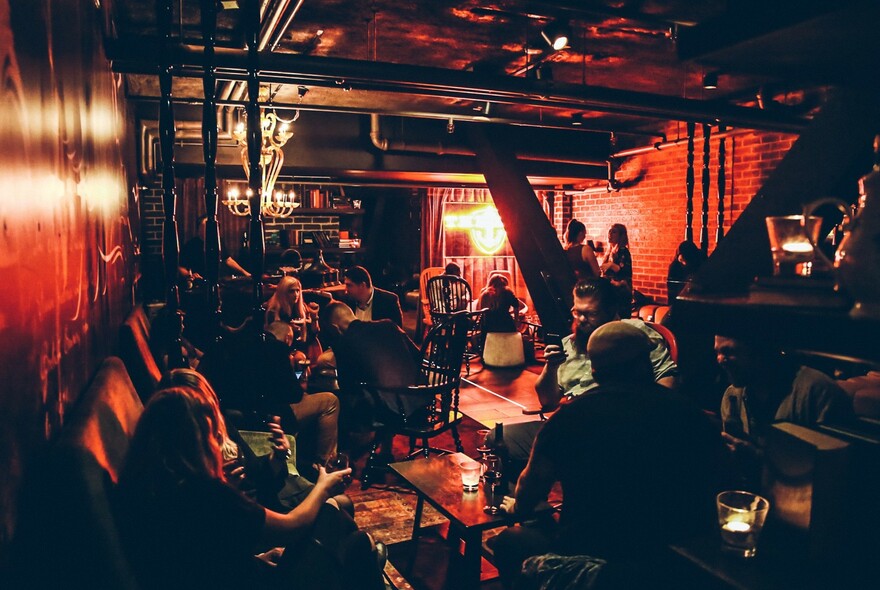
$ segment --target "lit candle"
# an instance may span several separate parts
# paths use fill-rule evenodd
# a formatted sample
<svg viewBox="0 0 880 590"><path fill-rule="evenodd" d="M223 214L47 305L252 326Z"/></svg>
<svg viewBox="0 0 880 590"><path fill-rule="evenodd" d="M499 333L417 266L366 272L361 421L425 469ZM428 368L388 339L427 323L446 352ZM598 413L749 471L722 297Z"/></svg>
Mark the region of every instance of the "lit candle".
<svg viewBox="0 0 880 590"><path fill-rule="evenodd" d="M732 521L724 523L723 528L728 531L735 533L744 533L750 531L751 525L748 523L740 521Z"/></svg>
<svg viewBox="0 0 880 590"><path fill-rule="evenodd" d="M789 242L782 245L782 250L793 253L807 253L813 251L813 245L809 242L793 241L795 242Z"/></svg>

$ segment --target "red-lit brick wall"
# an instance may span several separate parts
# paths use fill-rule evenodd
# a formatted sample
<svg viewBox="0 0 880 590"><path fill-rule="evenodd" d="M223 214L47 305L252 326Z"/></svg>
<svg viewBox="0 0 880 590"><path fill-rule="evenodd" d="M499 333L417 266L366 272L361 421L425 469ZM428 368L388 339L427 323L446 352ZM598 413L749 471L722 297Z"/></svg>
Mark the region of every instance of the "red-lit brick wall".
<svg viewBox="0 0 880 590"><path fill-rule="evenodd" d="M607 231L612 223L622 223L627 226L633 260L635 289L659 302L666 302L666 273L676 248L685 237L687 142L683 141L676 146L631 157L622 162L616 176L627 188L608 194L575 196L572 200L572 216L586 224L589 239L607 242ZM789 134L749 132L726 137L726 180L724 229L725 233L798 137ZM717 224L717 185L719 140L711 139L709 210L709 252L714 249ZM703 140L698 126L694 158L694 242L699 244L702 194L702 164ZM556 226L560 233L564 230L557 215ZM667 136L678 137L674 126ZM686 133L682 124L681 135Z"/></svg>

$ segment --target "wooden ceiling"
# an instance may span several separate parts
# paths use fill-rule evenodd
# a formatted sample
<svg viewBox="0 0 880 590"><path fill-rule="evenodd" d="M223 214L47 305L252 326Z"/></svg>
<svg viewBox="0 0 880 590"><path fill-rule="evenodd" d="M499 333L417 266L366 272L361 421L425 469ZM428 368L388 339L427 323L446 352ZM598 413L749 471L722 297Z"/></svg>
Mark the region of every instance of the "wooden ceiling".
<svg viewBox="0 0 880 590"><path fill-rule="evenodd" d="M820 106L832 85L876 83L859 72L872 54L858 36L880 25L876 1L862 0L784 2L743 0L502 0L261 0L261 79L270 83L274 104L318 111L369 113L459 121L480 121L613 133L618 148L649 144L662 136L670 121L693 121L762 129L798 130ZM158 96L156 0L114 0L109 8L113 25L108 51L116 70L125 73L130 98L153 100ZM199 0L173 0L173 38L181 49L174 91L177 100L197 102L202 96L199 56L202 43ZM218 53L221 98L233 105L246 99L243 83L222 82L223 75L240 79L245 65L245 0L224 0L219 14L217 42L228 50ZM571 30L568 46L556 52L542 39L541 31L562 22ZM718 88L705 89L704 75L717 74Z"/></svg>

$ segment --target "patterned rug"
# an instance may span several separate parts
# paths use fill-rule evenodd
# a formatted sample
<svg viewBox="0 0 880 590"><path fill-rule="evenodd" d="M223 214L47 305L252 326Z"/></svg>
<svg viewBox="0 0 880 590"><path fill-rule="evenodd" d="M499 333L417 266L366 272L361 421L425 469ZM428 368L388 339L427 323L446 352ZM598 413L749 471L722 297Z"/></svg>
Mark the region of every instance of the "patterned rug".
<svg viewBox="0 0 880 590"><path fill-rule="evenodd" d="M376 483L366 490L361 490L360 480L355 479L345 492L355 504L355 517L360 529L372 535L375 540L390 545L411 539L417 498L415 493L392 475L387 475L384 483ZM473 457L476 453L477 437L476 431L485 427L465 415L458 429L465 453ZM422 527L428 527L446 523L446 519L426 503L423 511L421 523ZM385 570L395 587L401 590L413 590L411 586L389 562ZM432 439L431 444L439 448L454 449L454 445L451 435L447 432ZM393 451L395 457L404 457L408 451L408 440L399 436L394 439ZM366 461L366 454L362 453L354 458L356 476L360 473Z"/></svg>

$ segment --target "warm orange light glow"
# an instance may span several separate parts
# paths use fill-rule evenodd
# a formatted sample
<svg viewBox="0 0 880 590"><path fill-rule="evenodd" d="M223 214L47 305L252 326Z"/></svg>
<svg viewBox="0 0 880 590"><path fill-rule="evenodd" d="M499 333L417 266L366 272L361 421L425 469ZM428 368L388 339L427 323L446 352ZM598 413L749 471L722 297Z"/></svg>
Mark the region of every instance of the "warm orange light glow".
<svg viewBox="0 0 880 590"><path fill-rule="evenodd" d="M489 255L496 253L503 246L506 236L503 224L495 208L490 205L461 215L449 214L444 215L444 227L449 230L468 230L472 241L480 252Z"/></svg>

